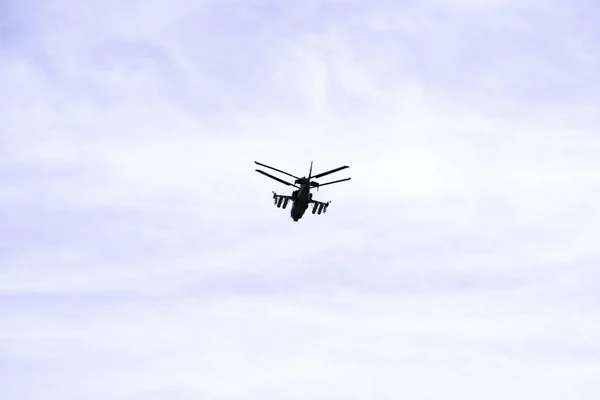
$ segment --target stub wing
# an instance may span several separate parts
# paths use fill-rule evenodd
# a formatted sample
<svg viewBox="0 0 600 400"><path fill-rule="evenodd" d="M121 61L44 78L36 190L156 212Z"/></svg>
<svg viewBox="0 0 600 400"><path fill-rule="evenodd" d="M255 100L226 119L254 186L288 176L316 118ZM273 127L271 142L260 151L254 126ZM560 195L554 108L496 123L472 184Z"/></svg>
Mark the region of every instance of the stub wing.
<svg viewBox="0 0 600 400"><path fill-rule="evenodd" d="M292 196L284 195L279 195L274 192L273 193L274 204L279 208L283 207L285 209L290 201L292 200Z"/></svg>
<svg viewBox="0 0 600 400"><path fill-rule="evenodd" d="M327 210L328 205L329 207L330 202L325 203L315 200L310 200L310 203L314 204L312 210L312 214L316 213L320 215L321 213L325 213Z"/></svg>
<svg viewBox="0 0 600 400"><path fill-rule="evenodd" d="M273 193L273 199L277 199L281 198L285 199L292 200L292 196L290 195L281 195L274 192Z"/></svg>

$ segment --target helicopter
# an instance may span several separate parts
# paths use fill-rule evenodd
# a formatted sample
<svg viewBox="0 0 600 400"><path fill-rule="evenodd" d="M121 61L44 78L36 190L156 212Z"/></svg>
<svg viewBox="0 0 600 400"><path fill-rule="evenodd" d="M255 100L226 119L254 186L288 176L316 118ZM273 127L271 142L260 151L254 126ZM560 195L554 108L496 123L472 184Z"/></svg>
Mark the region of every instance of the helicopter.
<svg viewBox="0 0 600 400"><path fill-rule="evenodd" d="M292 202L292 206L290 214L292 219L296 222L301 219L310 204L314 204L312 214L318 214L325 213L330 202L325 203L313 199L309 189L314 188L320 189L320 187L336 183L350 180L352 178L347 178L321 184L310 179L319 178L344 169L349 168L349 166L344 166L337 168L312 176L312 172L313 162L311 161L308 177L304 177L300 178L286 172L255 161L255 164L276 171L294 178L294 183L291 183L258 169L255 171L264 175L288 186L292 186L296 188L291 195L279 195L273 191L273 197L275 205L279 208L286 208L290 199Z"/></svg>

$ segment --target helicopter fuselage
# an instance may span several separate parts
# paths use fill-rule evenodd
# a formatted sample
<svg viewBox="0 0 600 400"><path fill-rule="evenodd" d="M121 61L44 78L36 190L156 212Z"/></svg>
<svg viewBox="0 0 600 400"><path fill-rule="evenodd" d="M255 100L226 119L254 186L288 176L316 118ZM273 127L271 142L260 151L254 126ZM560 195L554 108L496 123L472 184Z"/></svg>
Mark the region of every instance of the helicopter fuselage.
<svg viewBox="0 0 600 400"><path fill-rule="evenodd" d="M298 190L293 192L292 197L293 202L290 214L293 220L295 221L299 220L303 216L309 205L312 195L310 192L310 186L309 181L303 185Z"/></svg>

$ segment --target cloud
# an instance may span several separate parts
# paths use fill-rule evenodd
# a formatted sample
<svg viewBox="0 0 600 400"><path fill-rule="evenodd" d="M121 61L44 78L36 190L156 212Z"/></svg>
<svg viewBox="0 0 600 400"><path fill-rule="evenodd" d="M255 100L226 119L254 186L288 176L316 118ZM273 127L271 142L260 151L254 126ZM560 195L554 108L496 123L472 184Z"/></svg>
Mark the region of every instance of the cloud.
<svg viewBox="0 0 600 400"><path fill-rule="evenodd" d="M0 298L0 397L6 399L58 398L62 399L337 398L596 398L600 327L597 295L599 167L596 28L597 7L580 0L569 6L539 1L315 2L288 4L248 1L108 2L92 5L64 0L60 2L6 2L0 25L0 127ZM333 203L325 216L306 215L298 224L272 205L271 190L287 194L286 188L253 172L255 160L304 176L312 160L316 172L347 164L352 181L320 189L314 197Z"/></svg>

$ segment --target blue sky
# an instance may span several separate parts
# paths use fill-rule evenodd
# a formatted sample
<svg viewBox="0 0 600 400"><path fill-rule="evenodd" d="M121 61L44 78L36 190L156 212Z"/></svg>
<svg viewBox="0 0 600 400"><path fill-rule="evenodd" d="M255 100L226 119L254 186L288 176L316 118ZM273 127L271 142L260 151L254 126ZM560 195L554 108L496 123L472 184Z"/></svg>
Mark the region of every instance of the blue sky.
<svg viewBox="0 0 600 400"><path fill-rule="evenodd" d="M593 1L450 0L446 1L106 1L101 2L4 0L0 2L0 396L3 400L72 399L461 399L597 399L600 394L600 250L600 161L599 6ZM314 198L332 202L327 214L292 222L288 211L274 208L270 192L286 193L287 188L255 173L254 159L304 176L312 159L317 172L347 164L352 181L321 189Z"/></svg>

